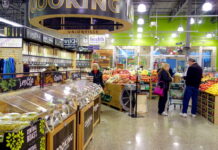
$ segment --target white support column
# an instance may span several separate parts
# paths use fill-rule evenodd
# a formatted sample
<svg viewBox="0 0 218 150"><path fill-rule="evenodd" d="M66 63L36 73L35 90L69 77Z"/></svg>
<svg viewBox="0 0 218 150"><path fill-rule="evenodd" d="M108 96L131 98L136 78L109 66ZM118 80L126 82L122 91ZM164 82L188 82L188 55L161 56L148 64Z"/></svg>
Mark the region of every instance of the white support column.
<svg viewBox="0 0 218 150"><path fill-rule="evenodd" d="M153 54L154 50L154 46L151 46L150 49L151 49L150 52L150 68L152 71L153 67L154 59Z"/></svg>

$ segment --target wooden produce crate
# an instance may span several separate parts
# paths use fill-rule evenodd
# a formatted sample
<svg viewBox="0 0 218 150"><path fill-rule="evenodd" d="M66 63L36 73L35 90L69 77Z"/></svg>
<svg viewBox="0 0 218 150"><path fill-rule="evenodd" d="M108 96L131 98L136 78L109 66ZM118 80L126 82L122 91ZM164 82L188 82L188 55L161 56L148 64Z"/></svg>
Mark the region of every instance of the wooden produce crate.
<svg viewBox="0 0 218 150"><path fill-rule="evenodd" d="M100 124L100 120L101 106L101 99L99 95L94 101L93 114L94 112L94 128L99 122Z"/></svg>
<svg viewBox="0 0 218 150"><path fill-rule="evenodd" d="M85 150L89 143L93 137L94 121L94 115L93 110L94 106L94 102L91 102L91 103L84 107L79 111L79 117L78 119L79 121L77 125L77 150Z"/></svg>
<svg viewBox="0 0 218 150"><path fill-rule="evenodd" d="M116 108L120 110L121 112L122 110L122 106L120 102L120 101L124 87L123 85L115 84L111 83L107 83L105 86L105 90L104 88L105 94L111 95L109 96L112 96L112 100L109 102L103 102L101 103L106 104L108 105Z"/></svg>
<svg viewBox="0 0 218 150"><path fill-rule="evenodd" d="M57 126L53 131L49 132L48 131L47 138L47 150L55 150L59 149L72 150L76 150L76 114L74 114Z"/></svg>
<svg viewBox="0 0 218 150"><path fill-rule="evenodd" d="M207 119L211 122L217 125L218 125L218 96L212 95L205 92L200 92L199 95L198 100L199 98L198 105L198 113Z"/></svg>

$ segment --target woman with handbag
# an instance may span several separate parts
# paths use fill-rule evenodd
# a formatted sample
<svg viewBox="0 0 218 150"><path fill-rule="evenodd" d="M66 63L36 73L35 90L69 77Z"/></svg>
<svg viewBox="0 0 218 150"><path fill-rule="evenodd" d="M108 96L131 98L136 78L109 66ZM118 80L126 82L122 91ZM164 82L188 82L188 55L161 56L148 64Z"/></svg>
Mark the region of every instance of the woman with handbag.
<svg viewBox="0 0 218 150"><path fill-rule="evenodd" d="M158 84L161 89L162 89L162 93L160 97L159 96L158 111L159 114L164 116L168 116L168 114L164 111L165 109L166 103L168 99L168 94L170 83L171 81L172 83L172 78L169 72L170 67L169 64L165 63L162 64L162 69L159 71L158 76Z"/></svg>

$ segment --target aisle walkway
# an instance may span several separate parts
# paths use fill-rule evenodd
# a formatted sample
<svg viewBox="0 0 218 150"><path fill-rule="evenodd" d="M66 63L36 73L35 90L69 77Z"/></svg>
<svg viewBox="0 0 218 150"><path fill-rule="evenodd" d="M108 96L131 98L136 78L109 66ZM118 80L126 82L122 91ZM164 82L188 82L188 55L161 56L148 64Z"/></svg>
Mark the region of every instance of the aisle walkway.
<svg viewBox="0 0 218 150"><path fill-rule="evenodd" d="M102 106L102 122L96 127L93 141L90 144L87 150L218 150L218 126L212 125L202 117L192 118L191 117L185 118L181 118L176 111L171 112L169 117L158 116L155 109L158 102L153 100L149 102L149 108L154 108L149 110L149 113L143 118L133 119L129 117L125 113L117 111L106 106Z"/></svg>

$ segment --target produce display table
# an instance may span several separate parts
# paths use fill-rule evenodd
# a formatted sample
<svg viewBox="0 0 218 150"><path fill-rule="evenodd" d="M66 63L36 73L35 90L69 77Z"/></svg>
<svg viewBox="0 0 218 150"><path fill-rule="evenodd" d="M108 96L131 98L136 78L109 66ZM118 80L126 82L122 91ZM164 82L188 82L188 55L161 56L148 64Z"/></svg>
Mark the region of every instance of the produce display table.
<svg viewBox="0 0 218 150"><path fill-rule="evenodd" d="M109 94L108 95L112 96L112 100L109 102L103 102L103 103L116 108L120 110L121 112L122 110L122 106L120 102L120 101L124 87L123 85L115 84L111 83L107 83L105 86L105 94Z"/></svg>
<svg viewBox="0 0 218 150"><path fill-rule="evenodd" d="M211 122L217 125L218 125L218 96L213 95L205 92L201 92L199 93L198 102L198 109L197 109L199 114L203 116L203 117L207 119Z"/></svg>
<svg viewBox="0 0 218 150"><path fill-rule="evenodd" d="M80 108L78 121L77 128L77 143L78 145L77 150L85 150L85 148L86 148L93 137L94 122L93 117L94 119L94 110L93 112L94 105L94 101L93 101L87 105L81 109Z"/></svg>
<svg viewBox="0 0 218 150"><path fill-rule="evenodd" d="M94 109L93 107L94 115L94 128L99 122L100 124L100 120L101 106L101 100L100 96L99 96L95 98L94 103Z"/></svg>
<svg viewBox="0 0 218 150"><path fill-rule="evenodd" d="M47 150L58 150L56 149L76 150L76 114L71 115L71 116L56 127L55 127L53 131L47 133Z"/></svg>

